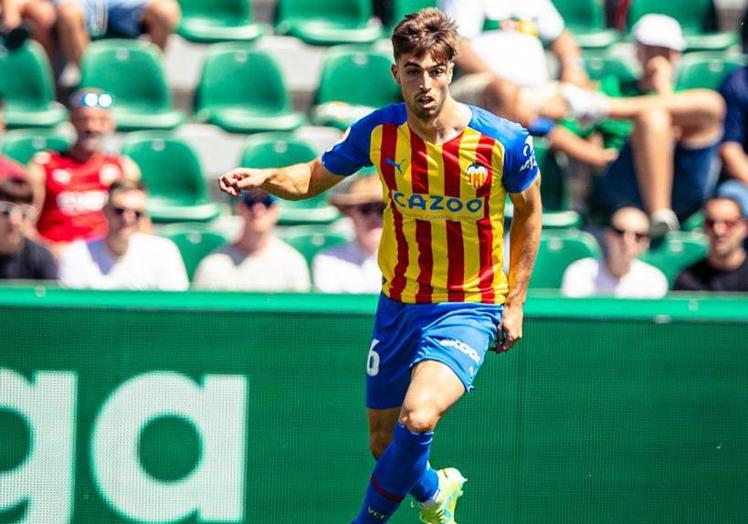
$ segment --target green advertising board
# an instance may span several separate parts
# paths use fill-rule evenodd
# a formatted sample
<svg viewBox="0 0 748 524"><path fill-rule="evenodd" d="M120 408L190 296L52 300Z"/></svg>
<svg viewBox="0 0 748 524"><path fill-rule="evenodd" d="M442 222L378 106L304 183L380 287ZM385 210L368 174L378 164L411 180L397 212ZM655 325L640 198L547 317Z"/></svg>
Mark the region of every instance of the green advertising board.
<svg viewBox="0 0 748 524"><path fill-rule="evenodd" d="M55 524L146 523L348 523L356 513L373 464L369 454L363 387L375 297L190 293L77 292L42 288L0 288L0 522ZM527 523L743 523L748 511L748 299L675 298L660 301L568 300L537 295L528 301L524 342L508 354L490 355L476 382L476 388L441 422L431 456L435 467L456 466L469 478L457 512L460 524ZM417 511L407 501L391 523L417 523Z"/></svg>

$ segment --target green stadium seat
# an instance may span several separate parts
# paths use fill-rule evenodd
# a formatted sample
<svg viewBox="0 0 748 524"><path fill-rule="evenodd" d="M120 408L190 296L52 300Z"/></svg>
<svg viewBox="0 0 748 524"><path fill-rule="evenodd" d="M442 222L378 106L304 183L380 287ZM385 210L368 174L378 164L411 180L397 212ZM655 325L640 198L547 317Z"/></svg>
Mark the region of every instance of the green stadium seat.
<svg viewBox="0 0 748 524"><path fill-rule="evenodd" d="M542 220L544 229L552 229L575 228L582 225L582 218L579 213L571 209L568 189L563 171L555 155L549 150L547 142L537 138L534 142L536 157L542 178L541 189L541 194L543 202L543 215ZM505 217L510 220L513 214L513 206L508 198L505 209Z"/></svg>
<svg viewBox="0 0 748 524"><path fill-rule="evenodd" d="M385 53L349 46L340 46L329 49L323 64L320 83L317 91L312 114L312 122L317 125L330 126L343 130L362 117L379 107L383 107L401 101L400 91L392 76L390 69L392 58ZM352 82L356 77L367 81Z"/></svg>
<svg viewBox="0 0 748 524"><path fill-rule="evenodd" d="M540 243L535 265L530 282L530 287L537 289L560 289L564 271L574 261L587 257L600 258L601 254L598 243L591 234L580 230L569 229L567 230L554 230L550 231L544 230L541 236Z"/></svg>
<svg viewBox="0 0 748 524"><path fill-rule="evenodd" d="M142 131L131 133L126 137L122 147L122 154L129 156L138 164L149 193L148 209L153 222L174 222L189 221L206 222L215 218L220 212L217 204L209 200L205 178L196 151L184 140L163 133Z"/></svg>
<svg viewBox="0 0 748 524"><path fill-rule="evenodd" d="M388 33L391 33L397 23L404 18L405 15L416 12L422 9L430 7L437 7L437 0L393 0L392 5L392 14L388 29Z"/></svg>
<svg viewBox="0 0 748 524"><path fill-rule="evenodd" d="M727 56L723 54L703 53L689 53L682 57L678 66L676 84L680 90L699 88L718 90L725 77L730 73L746 64L745 58L741 55Z"/></svg>
<svg viewBox="0 0 748 524"><path fill-rule="evenodd" d="M652 13L666 14L678 20L682 28L687 44L687 51L724 50L732 46L737 45L739 40L736 32L728 31L718 31L717 16L713 0L632 0L628 14L627 23L627 28L629 32L638 19L645 14Z"/></svg>
<svg viewBox="0 0 748 524"><path fill-rule="evenodd" d="M163 226L160 230L159 234L173 241L177 246L182 256L190 281L192 281L195 271L200 261L214 250L228 242L228 238L225 234L214 229L209 224L191 223L175 223Z"/></svg>
<svg viewBox="0 0 748 524"><path fill-rule="evenodd" d="M96 87L108 92L115 97L113 112L119 130L124 131L143 129L174 129L183 123L186 118L183 112L173 109L170 93L163 68L161 51L154 45L145 41L121 39L110 39L93 42L87 49L82 59L80 87Z"/></svg>
<svg viewBox="0 0 748 524"><path fill-rule="evenodd" d="M5 106L3 112L6 124L9 128L32 127L53 127L67 120L67 112L64 106L54 101L54 86L52 72L45 53L37 42L30 40L12 53L0 45L0 97L4 98Z"/></svg>
<svg viewBox="0 0 748 524"><path fill-rule="evenodd" d="M370 0L277 0L276 33L296 37L309 44L316 45L333 45L349 43L371 43L382 35L382 27L372 16L372 8Z"/></svg>
<svg viewBox="0 0 748 524"><path fill-rule="evenodd" d="M602 0L552 0L555 6L561 14L567 27L573 35L582 49L600 49L607 48L620 40L621 36L618 31L606 27L604 7Z"/></svg>
<svg viewBox="0 0 748 524"><path fill-rule="evenodd" d="M322 250L342 244L350 240L349 236L343 233L313 226L295 226L287 229L280 235L283 240L296 249L304 256L310 268L312 260L317 253Z"/></svg>
<svg viewBox="0 0 748 524"><path fill-rule="evenodd" d="M289 94L284 82L281 70L276 62L267 52L256 49L245 43L232 42L212 45L206 58L195 97L195 115L197 120L216 125L230 132L247 133L266 131L292 131L304 123L303 115L292 111Z"/></svg>
<svg viewBox="0 0 748 524"><path fill-rule="evenodd" d="M67 137L50 130L42 129L18 129L7 132L4 136L0 145L0 152L25 166L37 152L48 150L63 151L70 147L72 140Z"/></svg>
<svg viewBox="0 0 748 524"><path fill-rule="evenodd" d="M638 78L636 63L631 59L626 58L614 55L585 55L583 58L584 65L590 79L594 81L599 81L606 77L612 76L623 82L632 81Z"/></svg>
<svg viewBox="0 0 748 524"><path fill-rule="evenodd" d="M671 286L679 273L688 266L705 257L708 251L708 241L706 235L696 232L673 231L669 233L658 243L653 243L650 247L640 258L644 261L660 269L666 276Z"/></svg>
<svg viewBox="0 0 748 524"><path fill-rule="evenodd" d="M212 43L224 41L254 41L263 35L264 29L262 25L253 21L253 14L252 3L247 0L179 0L182 13L180 23L177 31L179 35L190 41L200 43Z"/></svg>
<svg viewBox="0 0 748 524"><path fill-rule="evenodd" d="M279 133L259 133L248 138L243 149L240 164L241 166L258 168L281 167L312 160L318 156L317 152L307 143L289 134ZM284 225L317 224L328 224L339 218L340 214L336 209L328 204L328 193L323 193L310 199L295 201L281 200L277 203L280 207L279 224Z"/></svg>

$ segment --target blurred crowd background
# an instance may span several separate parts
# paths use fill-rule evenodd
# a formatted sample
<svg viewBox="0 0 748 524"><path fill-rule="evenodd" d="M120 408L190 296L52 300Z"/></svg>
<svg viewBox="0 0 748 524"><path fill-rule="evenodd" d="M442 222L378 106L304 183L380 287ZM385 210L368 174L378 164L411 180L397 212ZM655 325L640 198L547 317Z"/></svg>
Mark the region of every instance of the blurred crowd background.
<svg viewBox="0 0 748 524"><path fill-rule="evenodd" d="M375 259L385 203L374 169L358 173L327 194L302 202L285 202L257 190L230 202L216 191L215 177L234 166L269 167L309 161L340 138L347 126L376 107L399 102L399 90L391 78L389 32L402 15L430 5L442 8L456 20L462 38L452 91L456 99L478 105L525 125L532 132L543 179L544 231L531 288L556 290L567 296L609 295L657 299L672 291L748 292L748 263L745 246L748 229L748 79L744 1L693 0L369 0L0 0L0 278L7 281L44 280L72 288L181 290L188 289L377 293L381 282Z"/></svg>

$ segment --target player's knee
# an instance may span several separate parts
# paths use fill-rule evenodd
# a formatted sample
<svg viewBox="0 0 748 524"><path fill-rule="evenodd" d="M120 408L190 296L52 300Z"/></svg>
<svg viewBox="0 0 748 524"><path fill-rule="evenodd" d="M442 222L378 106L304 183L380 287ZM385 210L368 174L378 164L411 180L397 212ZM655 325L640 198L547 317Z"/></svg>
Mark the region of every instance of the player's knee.
<svg viewBox="0 0 748 524"><path fill-rule="evenodd" d="M405 413L401 416L400 421L406 428L413 432L420 433L435 431L434 430L438 421L439 416L434 410L426 408L419 408Z"/></svg>
<svg viewBox="0 0 748 524"><path fill-rule="evenodd" d="M382 455L389 444L391 439L391 432L375 432L370 435L369 442L369 449L376 460Z"/></svg>

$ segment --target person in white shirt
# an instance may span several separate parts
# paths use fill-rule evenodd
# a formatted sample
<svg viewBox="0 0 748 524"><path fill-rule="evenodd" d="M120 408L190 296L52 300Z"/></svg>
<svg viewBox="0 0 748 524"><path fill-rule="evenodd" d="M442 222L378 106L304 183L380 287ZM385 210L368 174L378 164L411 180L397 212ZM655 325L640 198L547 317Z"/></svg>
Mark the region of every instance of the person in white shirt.
<svg viewBox="0 0 748 524"><path fill-rule="evenodd" d="M194 288L218 290L253 291L292 291L299 292L311 290L311 281L307 264L303 256L295 249L275 236L274 232L279 216L279 210L273 196L261 190L245 191L236 206L236 212L245 220L241 236L236 242L220 247L201 261L196 270L193 282Z"/></svg>
<svg viewBox="0 0 748 524"><path fill-rule="evenodd" d="M383 226L382 216L384 208L382 185L376 174L353 178L331 195L330 202L351 219L355 236L351 242L322 251L315 256L312 263L313 278L316 289L323 292L336 293L380 293L382 285L382 277L377 262L377 253Z"/></svg>
<svg viewBox="0 0 748 524"><path fill-rule="evenodd" d="M108 201L104 208L108 226L107 235L90 241L76 240L62 251L59 267L59 282L61 286L70 288L103 289L166 290L179 291L188 289L188 279L183 261L176 245L168 239L141 232L141 224L144 220L147 196L145 188L140 181L124 180L113 182L108 191Z"/></svg>
<svg viewBox="0 0 748 524"><path fill-rule="evenodd" d="M661 298L668 292L667 278L660 270L637 259L649 247L649 220L644 212L634 207L624 207L619 209L611 216L610 224L604 232L607 249L607 254L604 260L585 258L573 262L564 272L561 290L562 295L569 297L584 297L600 295L610 295L620 298Z"/></svg>

